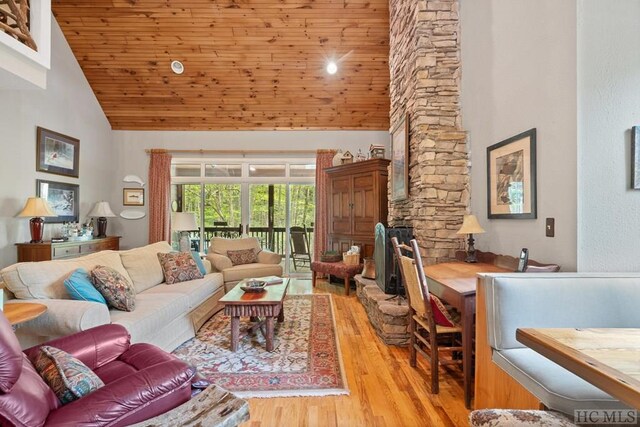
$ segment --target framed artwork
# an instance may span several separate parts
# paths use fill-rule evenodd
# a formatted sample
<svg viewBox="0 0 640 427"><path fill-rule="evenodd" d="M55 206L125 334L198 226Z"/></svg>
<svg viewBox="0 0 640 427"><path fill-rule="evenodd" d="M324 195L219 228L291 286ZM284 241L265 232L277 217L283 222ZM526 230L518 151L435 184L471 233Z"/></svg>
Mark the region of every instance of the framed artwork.
<svg viewBox="0 0 640 427"><path fill-rule="evenodd" d="M53 210L59 216L44 219L47 223L79 222L79 185L66 183L42 180L36 180L36 196L46 199Z"/></svg>
<svg viewBox="0 0 640 427"><path fill-rule="evenodd" d="M144 188L123 188L123 206L144 206Z"/></svg>
<svg viewBox="0 0 640 427"><path fill-rule="evenodd" d="M79 140L41 127L37 127L37 133L36 160L37 166L35 170L50 173L73 177L79 177Z"/></svg>
<svg viewBox="0 0 640 427"><path fill-rule="evenodd" d="M409 195L409 116L407 113L391 133L391 201L397 201L407 199Z"/></svg>
<svg viewBox="0 0 640 427"><path fill-rule="evenodd" d="M636 190L640 190L640 126L634 126L632 129L631 154L632 159L631 170L631 188Z"/></svg>
<svg viewBox="0 0 640 427"><path fill-rule="evenodd" d="M534 128L508 139L487 148L487 185L488 219L537 219L536 174L536 129Z"/></svg>

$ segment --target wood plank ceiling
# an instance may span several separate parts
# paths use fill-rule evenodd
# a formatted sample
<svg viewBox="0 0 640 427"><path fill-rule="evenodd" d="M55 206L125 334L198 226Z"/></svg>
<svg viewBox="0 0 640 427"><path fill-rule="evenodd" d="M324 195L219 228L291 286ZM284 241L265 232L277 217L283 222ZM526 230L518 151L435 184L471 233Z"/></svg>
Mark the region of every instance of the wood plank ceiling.
<svg viewBox="0 0 640 427"><path fill-rule="evenodd" d="M388 0L106 0L84 1L53 0L52 6L54 14L113 128L136 130L335 129L389 129L389 37ZM169 68L171 60L180 60L186 67L183 75L174 75ZM332 76L325 72L326 64L331 58L339 61L339 72Z"/></svg>

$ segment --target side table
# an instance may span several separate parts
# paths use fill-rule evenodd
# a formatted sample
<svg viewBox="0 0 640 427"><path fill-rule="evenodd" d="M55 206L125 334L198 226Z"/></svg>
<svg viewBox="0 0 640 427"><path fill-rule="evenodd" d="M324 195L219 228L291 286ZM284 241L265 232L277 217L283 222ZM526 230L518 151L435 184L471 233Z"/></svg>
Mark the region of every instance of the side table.
<svg viewBox="0 0 640 427"><path fill-rule="evenodd" d="M13 326L23 323L36 318L43 314L47 311L47 305L36 303L28 303L6 303L3 308L3 312L9 323Z"/></svg>
<svg viewBox="0 0 640 427"><path fill-rule="evenodd" d="M314 261L311 263L312 277L312 284L315 288L317 273L334 275L335 276L344 279L345 292L346 296L349 296L350 290L350 281L356 274L360 274L362 271L364 266L363 264L351 265L347 265L342 261L332 263L319 261Z"/></svg>

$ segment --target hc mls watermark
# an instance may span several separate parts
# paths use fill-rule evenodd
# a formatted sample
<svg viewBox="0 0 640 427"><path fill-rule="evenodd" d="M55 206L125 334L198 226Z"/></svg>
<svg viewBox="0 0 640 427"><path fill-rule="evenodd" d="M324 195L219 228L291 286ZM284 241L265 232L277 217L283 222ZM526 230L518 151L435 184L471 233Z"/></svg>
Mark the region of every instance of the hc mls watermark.
<svg viewBox="0 0 640 427"><path fill-rule="evenodd" d="M602 425L610 424L615 425L636 425L640 419L639 419L637 410L628 409L613 410L592 410L587 409L583 410L574 410L574 423L585 425L593 424Z"/></svg>

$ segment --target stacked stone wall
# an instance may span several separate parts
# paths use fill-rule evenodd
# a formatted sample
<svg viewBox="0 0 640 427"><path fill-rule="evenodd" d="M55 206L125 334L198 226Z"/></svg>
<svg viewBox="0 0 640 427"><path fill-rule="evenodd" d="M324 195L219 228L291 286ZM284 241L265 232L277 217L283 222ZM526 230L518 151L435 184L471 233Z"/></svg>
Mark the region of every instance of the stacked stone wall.
<svg viewBox="0 0 640 427"><path fill-rule="evenodd" d="M455 251L464 247L463 240L457 233L469 204L469 162L467 153L466 136L461 123L460 98L461 71L460 54L459 4L457 0L390 0L390 65L391 127L395 129L405 114L409 114L410 143L409 166L409 199L393 202L389 192L389 225L408 225L413 227L427 263L441 262L453 258Z"/></svg>

